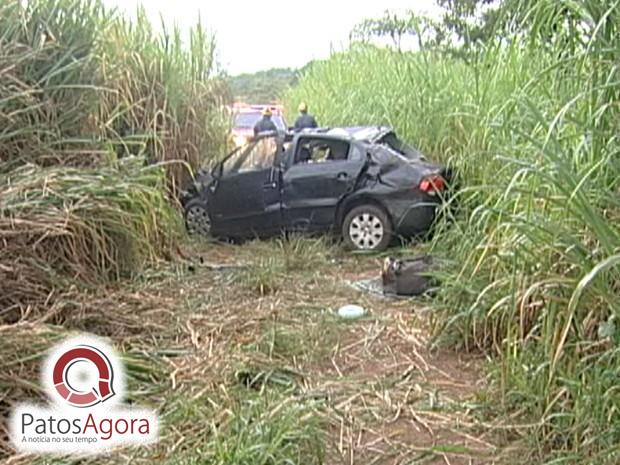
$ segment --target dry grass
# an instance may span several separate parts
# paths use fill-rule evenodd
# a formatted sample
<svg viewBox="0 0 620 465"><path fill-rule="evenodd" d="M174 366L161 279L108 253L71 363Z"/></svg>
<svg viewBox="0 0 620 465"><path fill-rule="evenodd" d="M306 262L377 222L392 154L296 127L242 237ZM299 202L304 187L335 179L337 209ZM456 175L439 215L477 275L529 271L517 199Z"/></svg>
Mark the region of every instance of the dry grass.
<svg viewBox="0 0 620 465"><path fill-rule="evenodd" d="M165 182L162 170L156 167L144 167L144 161L126 159L115 168L101 168L94 170L59 168L42 169L31 165L13 171L8 175L0 176L0 311L0 322L12 323L37 319L41 313L49 310L64 292L112 281L138 272L145 264L172 254L174 243L179 236L179 222L165 196Z"/></svg>
<svg viewBox="0 0 620 465"><path fill-rule="evenodd" d="M54 315L63 311L64 301L85 290L138 273L149 263L171 257L179 231L180 216L170 200L190 179L190 171L202 165L222 147L228 124L222 106L227 94L214 63L215 41L200 22L192 30L190 40L185 44L177 28L157 35L143 13L134 24L104 7L100 0L34 0L26 2L12 1L0 3L0 323L56 322Z"/></svg>
<svg viewBox="0 0 620 465"><path fill-rule="evenodd" d="M209 463L222 464L314 463L343 464L359 463L396 464L420 459L420 463L497 463L498 447L514 429L484 422L485 412L475 396L484 390L484 380L479 378L481 360L447 351L430 351L424 309L410 302L385 300L359 293L344 283L343 278L365 278L378 272L380 259L347 256L318 240L294 240L251 243L241 246L198 244L189 249L194 260L148 271L132 283L74 296L63 303L53 325L25 323L0 327L2 360L0 374L2 416L14 401L42 397L37 385L40 356L48 346L71 331L82 330L109 337L124 354L132 400L158 409L163 423L161 443L148 449L124 450L91 463ZM249 270L263 266L268 256L281 273L271 293L260 292L247 278ZM371 311L368 317L358 322L341 321L334 313L340 305L355 301ZM1 454L9 460L10 446L3 442ZM30 463L31 459L12 457L11 463Z"/></svg>

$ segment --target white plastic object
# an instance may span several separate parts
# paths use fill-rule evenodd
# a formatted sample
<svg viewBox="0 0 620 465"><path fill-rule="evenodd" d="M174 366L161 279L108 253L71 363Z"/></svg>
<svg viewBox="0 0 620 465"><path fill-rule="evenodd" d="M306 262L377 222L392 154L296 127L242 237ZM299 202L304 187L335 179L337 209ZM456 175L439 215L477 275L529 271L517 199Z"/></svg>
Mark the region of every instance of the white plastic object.
<svg viewBox="0 0 620 465"><path fill-rule="evenodd" d="M342 318L349 319L355 319L363 317L366 313L365 309L358 305L345 305L340 307L338 311L338 315Z"/></svg>

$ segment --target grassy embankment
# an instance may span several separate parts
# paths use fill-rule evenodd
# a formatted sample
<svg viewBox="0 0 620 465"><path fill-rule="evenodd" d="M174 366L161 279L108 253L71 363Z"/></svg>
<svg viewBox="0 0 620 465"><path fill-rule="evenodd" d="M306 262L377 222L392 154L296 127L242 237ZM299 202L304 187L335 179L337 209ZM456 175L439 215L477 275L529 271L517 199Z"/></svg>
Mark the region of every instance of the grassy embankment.
<svg viewBox="0 0 620 465"><path fill-rule="evenodd" d="M224 89L213 73L213 39L199 26L193 31L190 50L183 50L179 30L157 37L143 15L134 25L103 9L96 1L40 0L23 7L19 2L3 3L0 13L0 122L0 214L1 263L0 300L3 321L16 322L57 298L63 280L91 283L132 274L147 262L168 254L179 230L177 217L166 198L166 185L174 189L189 178L189 167L197 168L208 154L217 153L225 124L219 109Z"/></svg>
<svg viewBox="0 0 620 465"><path fill-rule="evenodd" d="M189 168L195 168L220 149L227 122L220 111L226 92L214 66L214 38L198 23L186 48L177 29L157 35L143 14L133 23L103 8L96 0L33 0L28 2L0 1L0 355L0 416L0 460L10 453L4 429L11 401L40 398L42 393L37 385L39 359L49 345L76 329L111 337L136 358L129 373L132 379L156 379L157 362L140 364L146 337L129 338L151 325L132 296L118 297L117 302L105 304L105 293L114 294L124 278L139 276L149 265L174 255L181 232L180 218L173 205L173 193L189 176Z"/></svg>
<svg viewBox="0 0 620 465"><path fill-rule="evenodd" d="M393 126L406 139L418 145L429 157L454 167L460 188L452 200L458 207L454 220L439 224L440 231L428 245L432 252L452 260L436 302L436 334L443 340L467 349L480 349L498 355L493 375L502 396L497 401L518 421L535 423L527 431L534 460L558 458L557 463L618 463L620 439L620 297L620 103L620 30L620 7L618 2L579 1L564 5L585 29L582 38L553 29L561 12L550 2L539 2L528 14L529 36L506 38L471 53L468 63L431 52L401 53L360 45L312 67L286 99L292 110L300 100L307 101L322 125L384 124Z"/></svg>

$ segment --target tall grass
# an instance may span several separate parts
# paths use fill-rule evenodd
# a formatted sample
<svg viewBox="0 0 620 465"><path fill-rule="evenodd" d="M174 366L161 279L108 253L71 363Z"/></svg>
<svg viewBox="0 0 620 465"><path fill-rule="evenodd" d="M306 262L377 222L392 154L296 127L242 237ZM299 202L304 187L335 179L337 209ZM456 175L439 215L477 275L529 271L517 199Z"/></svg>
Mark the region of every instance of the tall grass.
<svg viewBox="0 0 620 465"><path fill-rule="evenodd" d="M39 314L31 310L50 307L73 284L92 285L126 276L141 269L147 262L169 256L173 239L178 237L179 223L168 201L190 178L192 171L221 149L227 122L221 106L228 96L214 61L215 41L199 20L185 44L178 28L157 33L141 11L133 22L104 7L100 0L33 0L0 2L0 279L0 322L13 322Z"/></svg>
<svg viewBox="0 0 620 465"><path fill-rule="evenodd" d="M59 1L29 1L27 8L17 1L3 2L0 6L0 122L2 129L0 136L0 157L3 172L26 162L36 162L42 165L61 163L74 165L94 163L100 154L96 142L96 135L90 123L97 109L102 83L98 77L95 51L97 29L110 18L97 3Z"/></svg>
<svg viewBox="0 0 620 465"><path fill-rule="evenodd" d="M133 22L104 8L99 0L32 0L24 5L19 1L4 2L0 7L0 121L3 127L0 137L0 158L4 170L25 162L82 166L106 161L111 148L120 157L130 154L146 155L150 162L180 160L193 169L203 163L209 155L217 154L223 142L227 121L221 109L227 98L226 88L219 77L214 59L215 41L200 22L190 31L188 45L177 28L156 33L142 11ZM174 184L188 181L187 169L179 165L170 172Z"/></svg>
<svg viewBox="0 0 620 465"><path fill-rule="evenodd" d="M217 74L214 37L207 32L199 18L196 26L189 31L189 41L185 42L179 27L169 29L162 23L163 32L155 33L143 10L139 10L135 22L119 18L102 32L102 42L99 52L103 79L109 89L100 108L99 125L112 140L117 140L123 151L134 153L146 152L152 161L182 160L187 165L175 164L168 169L172 179L181 188L190 180L188 167L195 169L201 166L211 157L217 156L226 143L229 116L221 109L229 99L228 89L223 79Z"/></svg>
<svg viewBox="0 0 620 465"><path fill-rule="evenodd" d="M171 253L179 236L177 216L166 197L165 177L160 167L144 167L142 159L125 159L119 166L93 169L59 168L42 169L33 165L23 166L0 178L0 254L0 323L14 323L39 316L39 312L32 312L42 303L50 307L57 299L57 291L72 287L77 283L94 286L129 276L143 268L145 264Z"/></svg>
<svg viewBox="0 0 620 465"><path fill-rule="evenodd" d="M453 261L437 299L437 333L444 340L466 347L493 351L499 355L496 376L504 407L532 417L539 426L531 437L535 457L566 463L616 463L620 438L620 360L618 320L620 313L620 141L620 44L618 40L619 2L578 1L564 4L544 0L521 12L529 27L528 34L502 38L474 51L468 64L433 52L401 53L361 44L313 66L287 98L289 109L302 100L309 102L323 125L390 124L431 157L454 167L460 188L452 200L458 206L455 221L441 222L429 248ZM583 30L582 36L561 28L567 10Z"/></svg>
<svg viewBox="0 0 620 465"><path fill-rule="evenodd" d="M199 22L185 44L178 29L157 34L141 12L134 23L103 7L99 0L0 0L0 334L0 461L13 460L21 463L39 459L11 457L15 452L9 443L4 421L17 400L45 397L37 384L39 359L49 346L76 329L114 338L115 343L130 341L136 352L126 359L130 382L145 381L144 388L133 388L142 396L165 390L169 373L159 353L166 333L172 335L165 348L175 345L180 333L174 324L161 325L161 314L172 314L160 293L152 295L126 290L132 284L116 282L139 273L156 261L172 257L181 236L178 211L174 208L174 193L189 179L190 171L218 152L227 123L221 108L226 95L213 60L215 41Z"/></svg>

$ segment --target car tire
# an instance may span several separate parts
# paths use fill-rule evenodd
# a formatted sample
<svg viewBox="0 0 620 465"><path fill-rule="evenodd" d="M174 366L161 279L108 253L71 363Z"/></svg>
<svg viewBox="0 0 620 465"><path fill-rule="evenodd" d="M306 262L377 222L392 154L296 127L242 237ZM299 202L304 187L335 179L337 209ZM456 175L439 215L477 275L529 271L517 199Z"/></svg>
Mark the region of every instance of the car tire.
<svg viewBox="0 0 620 465"><path fill-rule="evenodd" d="M371 252L384 251L391 243L393 232L390 220L386 212L382 209L373 205L363 205L354 208L346 215L342 225L342 236L347 249Z"/></svg>
<svg viewBox="0 0 620 465"><path fill-rule="evenodd" d="M185 222L188 233L206 236L210 235L211 229L211 223L207 208L206 202L205 202L200 199L192 199L185 205L184 214Z"/></svg>

